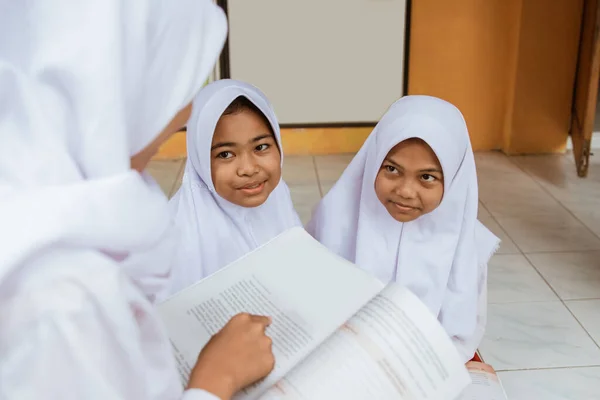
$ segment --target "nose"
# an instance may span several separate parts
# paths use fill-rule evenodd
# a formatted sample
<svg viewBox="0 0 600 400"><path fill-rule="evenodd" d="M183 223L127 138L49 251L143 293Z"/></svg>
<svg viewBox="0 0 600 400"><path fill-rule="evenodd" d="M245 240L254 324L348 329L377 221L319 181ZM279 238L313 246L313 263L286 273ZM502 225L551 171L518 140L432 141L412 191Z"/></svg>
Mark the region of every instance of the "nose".
<svg viewBox="0 0 600 400"><path fill-rule="evenodd" d="M413 199L417 197L417 192L416 183L409 179L403 179L398 185L395 189L395 194L400 197L404 199Z"/></svg>
<svg viewBox="0 0 600 400"><path fill-rule="evenodd" d="M251 155L245 155L238 158L239 162L238 166L237 171L238 176L243 177L243 176L250 177L256 175L260 171L260 167L255 158Z"/></svg>

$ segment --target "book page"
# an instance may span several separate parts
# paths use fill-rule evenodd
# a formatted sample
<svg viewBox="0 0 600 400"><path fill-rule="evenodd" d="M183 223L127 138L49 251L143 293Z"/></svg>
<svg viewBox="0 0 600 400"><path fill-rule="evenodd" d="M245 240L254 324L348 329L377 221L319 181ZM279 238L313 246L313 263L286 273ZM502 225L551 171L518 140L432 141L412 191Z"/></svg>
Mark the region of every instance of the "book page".
<svg viewBox="0 0 600 400"><path fill-rule="evenodd" d="M213 275L182 291L157 306L160 315L164 322L173 347L182 381L186 383L200 351L213 334L220 330L231 317L240 312L246 312L273 317L273 322L266 332L272 339L276 363L275 370L263 381L239 394L237 399L254 399L280 379L382 289L384 285L376 279L328 250L301 228L294 228L282 234L264 246L254 251Z"/></svg>
<svg viewBox="0 0 600 400"><path fill-rule="evenodd" d="M448 400L454 400L470 382L469 376L455 348L443 329L429 311L411 292L391 283L384 291L372 300L308 357L259 399L261 400L282 399L288 400L353 399Z"/></svg>
<svg viewBox="0 0 600 400"><path fill-rule="evenodd" d="M507 397L497 375L492 367L486 364L479 362L470 362L466 365L471 378L471 383L463 392L457 400L506 400Z"/></svg>

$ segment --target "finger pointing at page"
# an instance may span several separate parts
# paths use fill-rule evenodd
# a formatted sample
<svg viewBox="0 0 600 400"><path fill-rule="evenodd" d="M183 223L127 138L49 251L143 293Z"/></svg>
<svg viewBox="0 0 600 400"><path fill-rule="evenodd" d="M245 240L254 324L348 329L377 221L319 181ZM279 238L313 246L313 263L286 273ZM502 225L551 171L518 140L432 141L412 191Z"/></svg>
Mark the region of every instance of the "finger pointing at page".
<svg viewBox="0 0 600 400"><path fill-rule="evenodd" d="M208 391L218 396L222 399L228 399L238 391L264 377L270 373L274 367L275 361L272 350L272 340L265 333L265 329L272 322L269 317L241 313L236 315L225 325L221 331L214 335L201 352L190 378L188 388L200 388Z"/></svg>

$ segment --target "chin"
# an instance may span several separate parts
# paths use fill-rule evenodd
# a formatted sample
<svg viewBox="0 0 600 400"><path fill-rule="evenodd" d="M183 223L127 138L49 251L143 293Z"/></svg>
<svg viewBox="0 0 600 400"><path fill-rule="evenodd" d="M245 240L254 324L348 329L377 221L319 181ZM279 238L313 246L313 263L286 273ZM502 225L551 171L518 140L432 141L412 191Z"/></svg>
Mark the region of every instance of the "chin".
<svg viewBox="0 0 600 400"><path fill-rule="evenodd" d="M262 205L266 202L267 198L262 198L260 199L245 199L242 205L247 208L253 208L258 207Z"/></svg>
<svg viewBox="0 0 600 400"><path fill-rule="evenodd" d="M391 213L390 211L390 214L395 220L399 222L404 223L410 222L415 220L421 215L409 215L397 213Z"/></svg>
<svg viewBox="0 0 600 400"><path fill-rule="evenodd" d="M249 208L253 208L258 207L262 205L266 202L268 198L268 193L266 196L263 192L263 194L255 196L247 197L240 197L236 199L235 198L234 204L244 207Z"/></svg>

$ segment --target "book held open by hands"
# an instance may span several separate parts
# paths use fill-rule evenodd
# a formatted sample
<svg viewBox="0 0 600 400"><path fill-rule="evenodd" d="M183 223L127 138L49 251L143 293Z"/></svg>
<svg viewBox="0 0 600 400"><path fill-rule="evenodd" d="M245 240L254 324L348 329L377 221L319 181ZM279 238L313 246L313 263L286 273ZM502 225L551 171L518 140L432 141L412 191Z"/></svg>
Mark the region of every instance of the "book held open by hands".
<svg viewBox="0 0 600 400"><path fill-rule="evenodd" d="M491 397L459 397L466 387L475 384L451 341L430 311L409 291L395 284L386 285L328 250L301 228L293 228L211 276L183 290L157 306L169 334L182 380L186 383L200 351L214 333L219 331L233 315L242 312L271 316L272 322L266 332L272 339L276 365L272 373L263 380L235 395L238 400L262 399L335 399L468 400L492 400Z"/></svg>

